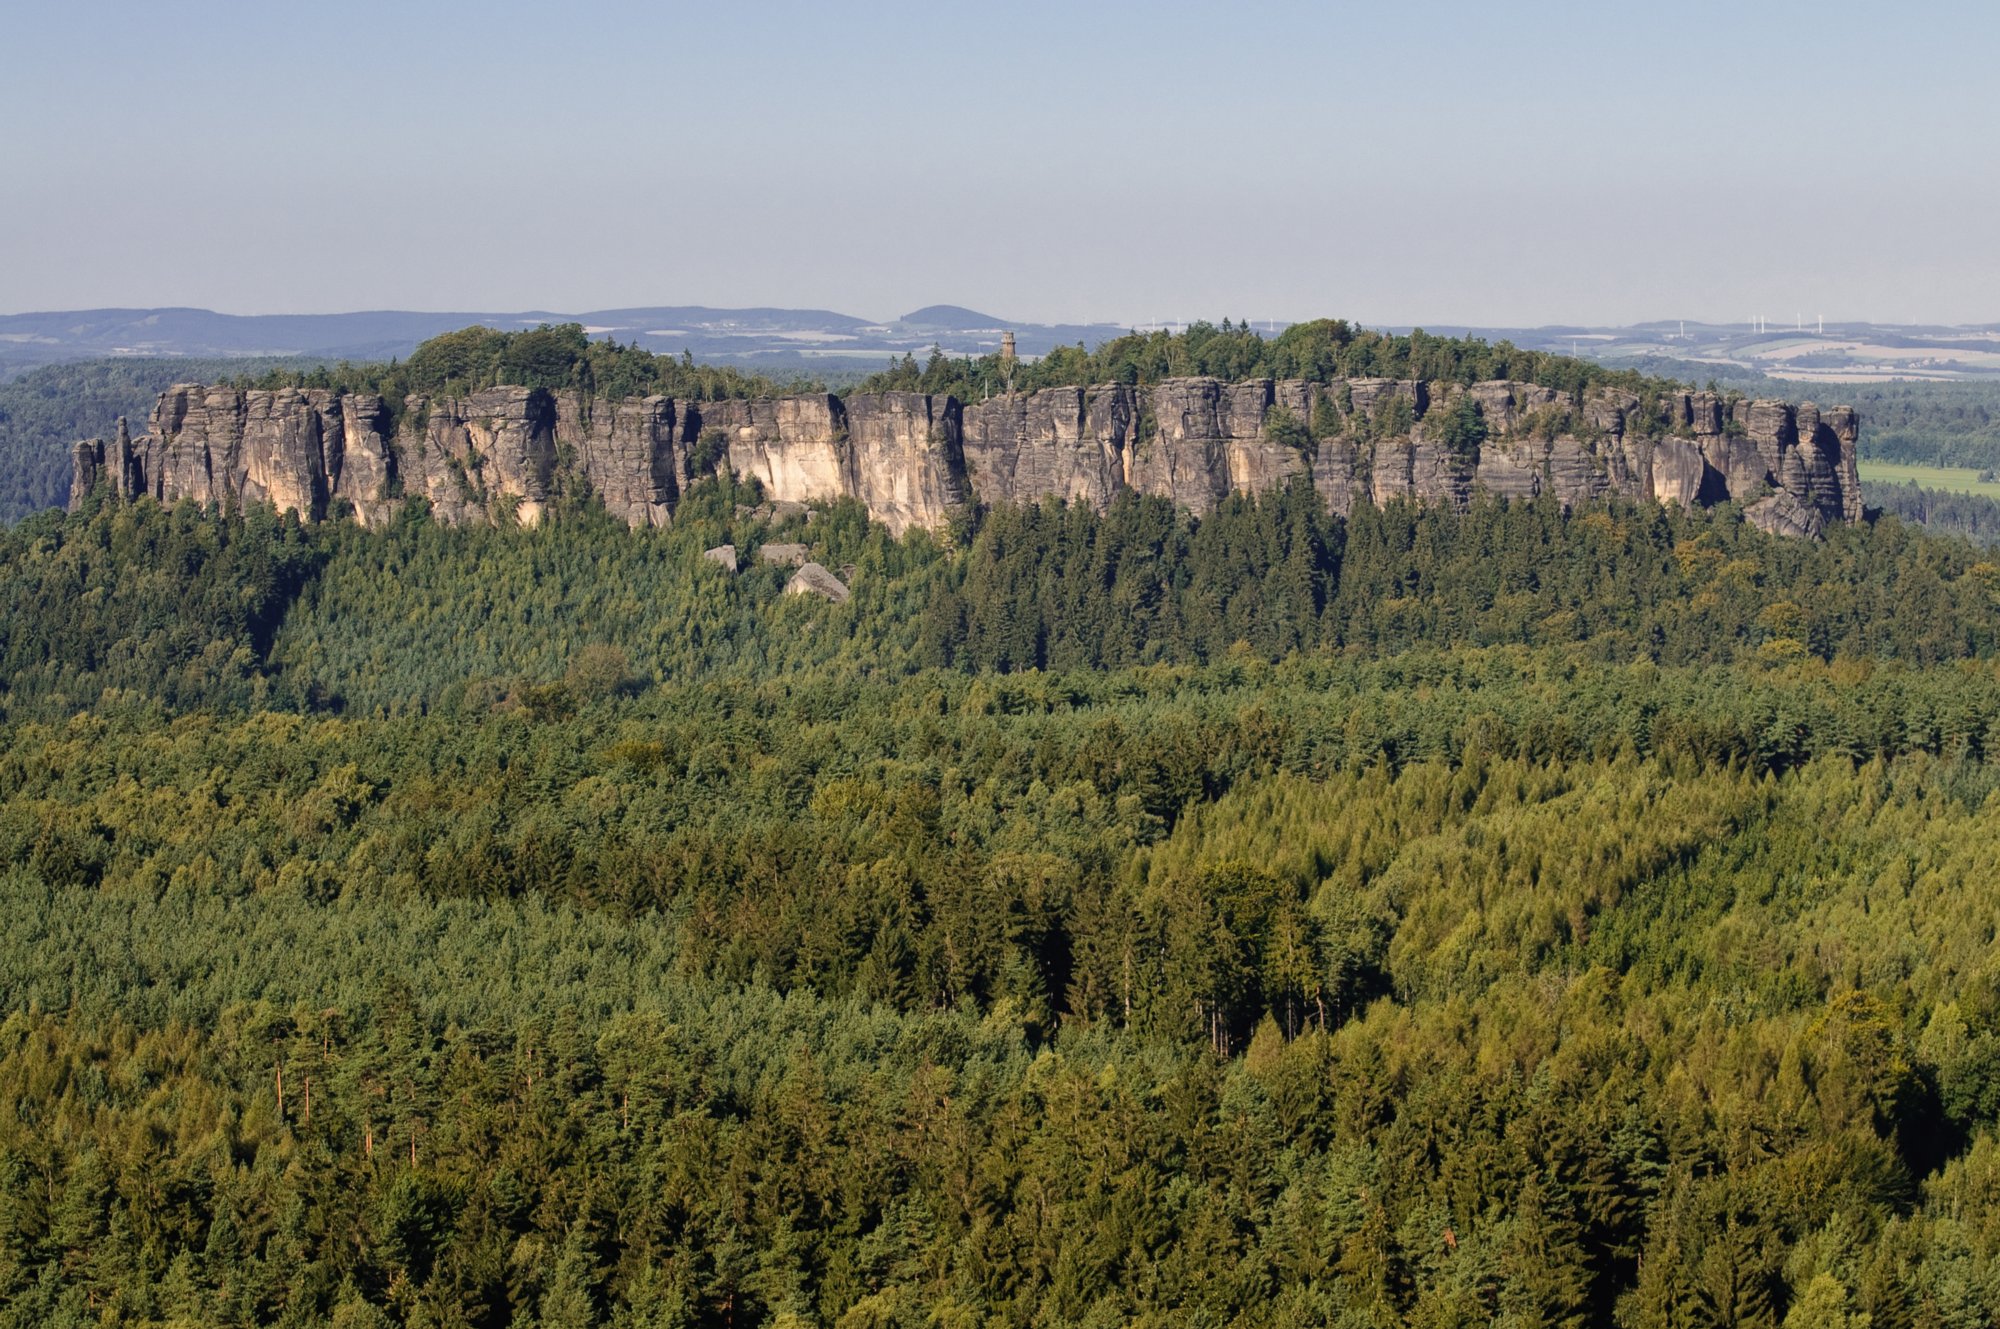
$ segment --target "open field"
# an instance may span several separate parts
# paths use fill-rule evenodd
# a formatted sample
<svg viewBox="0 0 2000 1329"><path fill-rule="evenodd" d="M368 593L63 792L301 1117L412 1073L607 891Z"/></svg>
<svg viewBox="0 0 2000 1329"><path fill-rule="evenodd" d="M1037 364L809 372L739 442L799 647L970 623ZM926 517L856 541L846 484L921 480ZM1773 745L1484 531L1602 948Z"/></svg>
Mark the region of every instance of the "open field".
<svg viewBox="0 0 2000 1329"><path fill-rule="evenodd" d="M1874 461L1863 459L1858 464L1860 477L1865 486L1871 483L1913 483L1927 488L1967 493L2000 500L2000 481L1983 481L1979 479L1981 472L1970 468L1954 468Z"/></svg>

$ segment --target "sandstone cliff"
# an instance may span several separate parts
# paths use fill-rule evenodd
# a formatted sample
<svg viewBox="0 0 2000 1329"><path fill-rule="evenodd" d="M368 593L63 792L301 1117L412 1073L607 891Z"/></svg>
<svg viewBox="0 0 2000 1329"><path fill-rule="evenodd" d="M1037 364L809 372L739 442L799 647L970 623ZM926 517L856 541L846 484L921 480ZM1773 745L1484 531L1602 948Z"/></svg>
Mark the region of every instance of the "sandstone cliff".
<svg viewBox="0 0 2000 1329"><path fill-rule="evenodd" d="M1571 397L1540 385L1498 381L1467 385L1367 378L1328 383L1180 378L1141 388L1119 385L1057 388L972 403L908 392L717 401L595 398L504 386L452 398L410 397L396 424L380 397L309 389L243 390L182 385L162 394L146 434L77 444L72 505L102 482L123 496L269 503L315 520L344 504L363 525L387 521L407 495L423 495L440 521L538 520L562 484L586 483L629 525L666 525L687 482L714 465L757 478L773 501L804 504L853 497L893 530L942 527L966 502L1036 502L1053 497L1103 509L1129 489L1207 513L1232 492L1265 492L1305 477L1333 511L1403 498L1463 505L1479 490L1514 499L1549 494L1567 504L1613 493L1694 507L1734 499L1765 529L1806 536L1862 516L1853 410L1675 392L1648 398L1606 388Z"/></svg>

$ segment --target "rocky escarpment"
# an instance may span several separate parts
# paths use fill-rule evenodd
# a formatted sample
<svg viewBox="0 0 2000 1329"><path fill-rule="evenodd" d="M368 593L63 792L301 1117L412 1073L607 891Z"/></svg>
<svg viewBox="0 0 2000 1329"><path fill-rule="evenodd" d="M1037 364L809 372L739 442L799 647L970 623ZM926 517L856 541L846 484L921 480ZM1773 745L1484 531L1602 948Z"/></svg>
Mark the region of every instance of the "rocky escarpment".
<svg viewBox="0 0 2000 1329"><path fill-rule="evenodd" d="M502 386L457 397L411 397L397 417L377 395L296 389L248 390L179 385L161 396L146 434L77 444L72 506L102 482L123 496L268 503L315 520L343 506L365 525L385 522L408 496L424 496L441 521L537 521L564 485L587 484L614 514L632 525L665 525L691 479L718 465L758 479L774 501L808 503L852 497L894 530L941 527L968 501L1029 503L1053 497L1103 510L1125 490L1160 496L1205 514L1233 492L1266 492L1303 477L1334 512L1403 498L1463 505L1478 491L1522 499L1548 494L1567 504L1613 493L1694 507L1734 499L1765 529L1807 536L1861 517L1854 411L1686 392L1640 395L1601 387L1578 396L1505 380L1467 385L1376 378L1326 382L1173 378L1145 388L1116 385L1054 388L963 405L949 396L891 393L704 402L655 397L614 400Z"/></svg>
<svg viewBox="0 0 2000 1329"><path fill-rule="evenodd" d="M1858 422L1852 409L1724 400L1712 393L1670 392L1646 401L1631 393L1599 388L1576 398L1533 384L1493 380L1468 386L1376 378L1319 383L1263 380L1232 384L1197 378L1169 380L1147 389L1107 386L1000 397L964 408L964 449L971 487L985 501L1033 502L1050 495L1105 506L1123 488L1166 497L1200 514L1230 493L1272 490L1295 476L1308 476L1330 508L1345 515L1357 501L1383 504L1401 497L1463 505L1477 490L1515 499L1550 494L1568 504L1614 493L1695 507L1736 498L1765 529L1816 535L1828 523L1860 520L1862 507L1855 462Z"/></svg>
<svg viewBox="0 0 2000 1329"><path fill-rule="evenodd" d="M71 507L102 482L125 498L268 503L316 521L344 504L364 526L383 523L410 495L426 498L436 518L452 523L503 519L536 525L565 476L589 484L613 514L633 525L666 525L689 478L718 464L757 478L778 499L809 501L855 497L898 533L912 525L939 527L966 499L957 402L949 397L896 393L699 402L653 397L617 400L499 386L458 397L410 397L397 424L378 395L297 389L251 390L180 385L161 395L147 433L134 439L122 421L115 440L87 440L75 446Z"/></svg>

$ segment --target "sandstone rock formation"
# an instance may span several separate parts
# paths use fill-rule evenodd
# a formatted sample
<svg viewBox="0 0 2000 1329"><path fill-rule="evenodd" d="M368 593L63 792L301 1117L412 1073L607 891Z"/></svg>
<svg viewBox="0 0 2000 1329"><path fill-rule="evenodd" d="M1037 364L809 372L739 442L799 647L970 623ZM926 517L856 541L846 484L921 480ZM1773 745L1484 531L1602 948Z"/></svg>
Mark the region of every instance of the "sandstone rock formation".
<svg viewBox="0 0 2000 1329"><path fill-rule="evenodd" d="M1085 504L1102 513L1125 486L1125 456L1137 416L1136 396L1132 390L1115 384L1088 388L1054 388L1030 394L1009 394L963 408L962 447L968 481L981 499L990 503L1035 502L1047 496Z"/></svg>
<svg viewBox="0 0 2000 1329"><path fill-rule="evenodd" d="M826 568L815 562L807 562L798 569L788 581L782 592L786 595L817 595L833 603L845 603L850 597L850 590L842 581Z"/></svg>
<svg viewBox="0 0 2000 1329"><path fill-rule="evenodd" d="M1821 512L1789 492L1781 490L1748 506L1743 513L1747 521L1772 534L1801 538L1819 538L1824 532L1825 520Z"/></svg>
<svg viewBox="0 0 2000 1329"><path fill-rule="evenodd" d="M568 392L555 395L555 438L574 449L578 469L592 481L607 510L633 526L666 526L680 497L684 463L678 427L681 412L673 400L658 395L607 402Z"/></svg>
<svg viewBox="0 0 2000 1329"><path fill-rule="evenodd" d="M1124 491L1155 495L1205 514L1233 492L1266 492L1302 477L1334 512L1403 499L1464 505L1478 492L1523 499L1548 495L1568 504L1613 493L1691 506L1739 500L1768 528L1806 534L1862 518L1854 411L1675 391L1650 397L1602 387L1574 397L1537 385L1499 380L1468 385L1374 378L1329 382L1174 378L1143 388L1111 384L1010 394L962 407L954 398L904 392L723 401L597 398L502 386L454 398L410 397L396 417L377 395L294 389L250 391L182 384L161 395L147 434L76 445L72 505L101 483L125 497L271 503L311 520L345 509L366 526L386 522L408 495L425 497L440 521L538 521L563 485L587 484L613 513L631 525L666 525L686 484L716 466L760 480L772 516L810 515L810 505L853 497L898 534L915 525L938 530L968 501L1030 503L1054 497L1104 510ZM1469 401L1484 437L1460 428Z"/></svg>
<svg viewBox="0 0 2000 1329"><path fill-rule="evenodd" d="M850 493L851 460L846 443L845 419L840 399L823 394L775 400L690 403L684 408L683 447L691 455L698 451L704 436L713 435L732 473L759 479L768 494L781 495L792 501L831 500Z"/></svg>
<svg viewBox="0 0 2000 1329"><path fill-rule="evenodd" d="M965 502L960 405L954 398L908 393L858 394L845 403L853 468L851 493L862 501L873 519L883 521L897 536L911 526L941 529L952 510Z"/></svg>

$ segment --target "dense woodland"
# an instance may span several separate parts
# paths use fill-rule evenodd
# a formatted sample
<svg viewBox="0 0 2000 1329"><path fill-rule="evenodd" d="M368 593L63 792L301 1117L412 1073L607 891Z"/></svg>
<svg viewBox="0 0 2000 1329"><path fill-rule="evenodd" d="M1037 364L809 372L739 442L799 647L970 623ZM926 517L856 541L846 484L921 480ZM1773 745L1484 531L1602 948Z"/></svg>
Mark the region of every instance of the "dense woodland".
<svg viewBox="0 0 2000 1329"><path fill-rule="evenodd" d="M1989 470L2000 467L2000 384L1969 382L1930 383L1900 382L1841 385L1841 395L1855 406L1867 424L1863 445L1864 455L1883 461Z"/></svg>
<svg viewBox="0 0 2000 1329"><path fill-rule="evenodd" d="M1480 503L1463 513L1398 505L1330 518L1303 489L1232 501L1204 521L1133 495L1102 516L1052 503L894 542L853 504L775 525L725 475L694 487L669 530L632 532L576 498L535 531L434 525L416 504L388 529L102 500L0 533L0 1325L1571 1325L1974 1326L2000 1319L2000 839L2000 568L1983 550L1887 519L1813 543L1769 538L1723 509ZM756 546L795 538L852 578L848 605L788 596ZM726 538L750 555L734 577L700 555Z"/></svg>
<svg viewBox="0 0 2000 1329"><path fill-rule="evenodd" d="M1061 347L1031 362L1014 362L995 356L953 359L936 352L922 367L910 356L859 385L863 391L909 390L951 394L973 401L1009 390L1028 392L1048 387L1117 383L1144 386L1174 376L1205 375L1233 382L1262 376L1323 382L1338 378L1386 377L1469 383L1504 378L1536 383L1574 393L1598 384L1643 390L1659 388L1663 381L1581 360L1475 339L1432 336L1419 330L1407 335L1385 334L1330 318L1294 324L1269 339L1248 325L1224 320L1219 326L1199 321L1182 332L1134 333L1106 342L1092 352L1083 346Z"/></svg>
<svg viewBox="0 0 2000 1329"><path fill-rule="evenodd" d="M590 339L581 325L572 323L507 333L476 325L424 341L406 360L378 363L323 365L305 369L278 368L234 379L245 386L269 388L288 386L328 388L379 393L394 416L400 414L409 395L457 395L500 384L555 390L570 389L615 399L656 394L684 399L705 400L766 396L810 390L820 385L804 380L781 382L728 366L697 364L691 356L671 357L607 339Z"/></svg>
<svg viewBox="0 0 2000 1329"><path fill-rule="evenodd" d="M2000 1321L2000 558L1891 516L1808 543L1763 535L1736 510L1478 501L1463 513L1398 503L1334 518L1303 484L1195 518L1157 499L983 510L949 532L892 539L852 502L774 523L726 472L693 486L669 529L632 531L568 491L537 530L436 525L415 501L386 529L106 498L0 528L0 1325L589 1326L1624 1325L1963 1327ZM909 361L873 384L959 392L1182 373L1524 377L1583 387L1595 371L1474 343L1379 337L1327 322L1269 340L1227 324L1035 363ZM502 381L715 397L776 386L551 330L453 334L398 365L275 370L264 381L436 393ZM758 546L796 540L852 583L846 605L788 596ZM727 540L748 558L734 575L701 557Z"/></svg>
<svg viewBox="0 0 2000 1329"><path fill-rule="evenodd" d="M1866 494L1869 505L1935 532L1962 535L1978 543L1990 546L2000 543L2000 502L1982 495L1934 489L1909 483L1891 484L1877 482L1867 485Z"/></svg>

